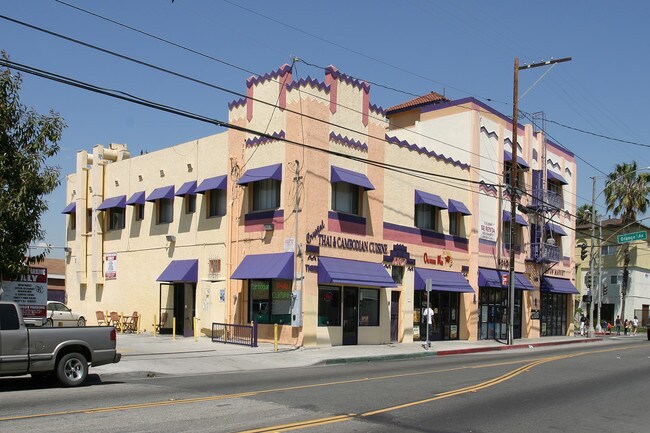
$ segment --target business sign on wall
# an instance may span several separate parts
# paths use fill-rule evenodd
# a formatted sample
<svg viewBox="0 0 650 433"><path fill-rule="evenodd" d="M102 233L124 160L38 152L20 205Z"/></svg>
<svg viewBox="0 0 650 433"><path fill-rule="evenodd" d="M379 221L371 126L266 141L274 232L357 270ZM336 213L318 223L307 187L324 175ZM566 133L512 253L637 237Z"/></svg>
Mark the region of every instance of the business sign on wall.
<svg viewBox="0 0 650 433"><path fill-rule="evenodd" d="M117 275L117 253L106 253L104 263L104 278L107 280L116 279Z"/></svg>
<svg viewBox="0 0 650 433"><path fill-rule="evenodd" d="M496 223L484 221L480 223L479 232L479 238L485 240L496 242L497 236Z"/></svg>
<svg viewBox="0 0 650 433"><path fill-rule="evenodd" d="M306 234L306 243L311 245L312 241L317 241L316 246L324 248L331 248L349 250L361 252L367 252L375 254L388 255L388 245L384 243L380 243L358 239L335 235L321 234L325 227L323 220L320 225L312 232Z"/></svg>

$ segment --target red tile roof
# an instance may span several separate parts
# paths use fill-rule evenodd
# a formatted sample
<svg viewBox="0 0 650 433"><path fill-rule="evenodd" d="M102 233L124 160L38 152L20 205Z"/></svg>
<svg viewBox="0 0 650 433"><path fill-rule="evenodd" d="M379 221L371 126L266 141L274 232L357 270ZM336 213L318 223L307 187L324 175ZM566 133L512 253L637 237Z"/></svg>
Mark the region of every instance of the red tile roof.
<svg viewBox="0 0 650 433"><path fill-rule="evenodd" d="M404 103L391 107L386 110L387 116L393 112L401 111L407 109L417 108L423 106L431 104L437 104L443 102L449 102L450 100L446 98L446 97L435 92L431 92L431 93L418 97Z"/></svg>

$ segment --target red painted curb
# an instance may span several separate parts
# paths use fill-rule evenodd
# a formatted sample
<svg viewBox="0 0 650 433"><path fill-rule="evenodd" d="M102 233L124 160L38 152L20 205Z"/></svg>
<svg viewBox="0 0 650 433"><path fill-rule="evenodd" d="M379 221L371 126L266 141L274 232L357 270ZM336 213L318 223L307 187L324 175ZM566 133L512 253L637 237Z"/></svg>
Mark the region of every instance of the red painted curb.
<svg viewBox="0 0 650 433"><path fill-rule="evenodd" d="M461 354L485 352L527 348L532 348L544 346L564 345L568 344L585 343L598 342L603 340L600 338L595 338L591 339L584 339L565 341L546 342L534 344L519 344L510 346L484 347L461 349L447 350L437 351L435 355L441 356Z"/></svg>

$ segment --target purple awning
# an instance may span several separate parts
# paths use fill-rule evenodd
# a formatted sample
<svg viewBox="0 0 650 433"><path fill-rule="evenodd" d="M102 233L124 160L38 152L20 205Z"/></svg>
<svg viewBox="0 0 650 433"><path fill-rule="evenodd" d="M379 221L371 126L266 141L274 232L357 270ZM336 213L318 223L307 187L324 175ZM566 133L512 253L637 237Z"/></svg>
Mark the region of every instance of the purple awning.
<svg viewBox="0 0 650 433"><path fill-rule="evenodd" d="M561 226L550 222L549 221L546 225L547 228L550 232L555 233L561 236L567 236L567 234Z"/></svg>
<svg viewBox="0 0 650 433"><path fill-rule="evenodd" d="M157 188L146 198L146 201L152 202L161 199L174 199L174 191L175 189L173 185L168 186Z"/></svg>
<svg viewBox="0 0 650 433"><path fill-rule="evenodd" d="M249 183L268 179L272 179L280 181L282 180L282 164L277 164L258 168L247 170L243 176L236 182L240 185L245 185Z"/></svg>
<svg viewBox="0 0 650 433"><path fill-rule="evenodd" d="M230 278L242 280L253 279L278 279L293 280L294 268L293 260L294 254L290 252L284 253L256 254L250 254L245 257Z"/></svg>
<svg viewBox="0 0 650 433"><path fill-rule="evenodd" d="M105 199L98 207L97 210L105 210L113 208L126 208L126 195L117 196Z"/></svg>
<svg viewBox="0 0 650 433"><path fill-rule="evenodd" d="M518 165L525 169L531 168L529 166L523 158L519 155L517 155L517 159ZM504 162L511 162L512 160L512 153L508 151L504 150Z"/></svg>
<svg viewBox="0 0 650 433"><path fill-rule="evenodd" d="M221 176L213 177L203 180L196 189L196 193L204 193L210 190L226 190L227 186L227 178L226 174Z"/></svg>
<svg viewBox="0 0 650 433"><path fill-rule="evenodd" d="M62 212L62 214L71 214L75 213L76 209L76 202L71 202L66 206Z"/></svg>
<svg viewBox="0 0 650 433"><path fill-rule="evenodd" d="M178 189L174 195L177 196L183 196L187 194L192 195L196 195L196 191L197 182L195 181L190 181L186 182Z"/></svg>
<svg viewBox="0 0 650 433"><path fill-rule="evenodd" d="M432 290L467 293L474 293L473 289L465 278L461 273L429 269L415 268L414 289L417 290L426 290L426 279L432 279Z"/></svg>
<svg viewBox="0 0 650 433"><path fill-rule="evenodd" d="M367 190L374 190L374 187L370 181L367 176L361 173L345 169L339 167L331 166L331 183L343 182L359 186Z"/></svg>
<svg viewBox="0 0 650 433"><path fill-rule="evenodd" d="M517 224L524 226L528 226L528 224L524 218L520 215L516 213L515 219ZM511 216L510 212L506 211L503 211L503 220L504 222L508 222L511 220Z"/></svg>
<svg viewBox="0 0 650 433"><path fill-rule="evenodd" d="M188 260L173 260L160 275L156 281L171 282L192 282L196 283L198 280L198 260L194 259Z"/></svg>
<svg viewBox="0 0 650 433"><path fill-rule="evenodd" d="M464 203L452 199L448 199L448 212L451 213L460 213L464 215L471 215L471 213L468 209Z"/></svg>
<svg viewBox="0 0 650 433"><path fill-rule="evenodd" d="M509 275L508 271L489 269L483 268L479 268L478 283L479 287L505 288L509 285L503 285L503 275ZM515 289L526 290L535 290L529 279L523 273L515 273Z"/></svg>
<svg viewBox="0 0 650 433"><path fill-rule="evenodd" d="M415 190L415 204L426 204L437 207L443 209L447 209L447 204L437 195L424 192L425 191Z"/></svg>
<svg viewBox="0 0 650 433"><path fill-rule="evenodd" d="M560 183L564 185L568 185L568 182L561 175L550 170L547 170L547 176L548 180L555 181Z"/></svg>
<svg viewBox="0 0 650 433"><path fill-rule="evenodd" d="M397 286L382 264L335 258L319 256L318 275L318 284L340 284L376 287L397 287Z"/></svg>
<svg viewBox="0 0 650 433"><path fill-rule="evenodd" d="M140 192L136 192L126 201L126 205L137 205L135 204L144 205L145 203L145 191L138 191Z"/></svg>
<svg viewBox="0 0 650 433"><path fill-rule="evenodd" d="M566 279L557 278L549 277L542 277L540 290L544 292L556 293L573 294L578 294L580 293L575 286L570 280Z"/></svg>

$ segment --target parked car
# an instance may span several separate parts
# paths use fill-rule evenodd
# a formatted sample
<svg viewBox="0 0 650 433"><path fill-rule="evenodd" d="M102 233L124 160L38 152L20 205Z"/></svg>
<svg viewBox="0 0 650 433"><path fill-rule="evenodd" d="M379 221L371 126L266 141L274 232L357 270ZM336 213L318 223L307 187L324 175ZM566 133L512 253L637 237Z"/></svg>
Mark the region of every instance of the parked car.
<svg viewBox="0 0 650 433"><path fill-rule="evenodd" d="M80 313L75 313L63 303L55 301L47 301L47 318L45 324L48 327L59 327L76 326L81 327L86 326L86 320Z"/></svg>
<svg viewBox="0 0 650 433"><path fill-rule="evenodd" d="M60 328L26 327L20 308L15 302L0 302L0 376L14 376L30 374L37 379L55 375L64 386L68 387L81 385L86 379L90 365L97 366L119 362L122 355L116 352L116 331L114 327Z"/></svg>

